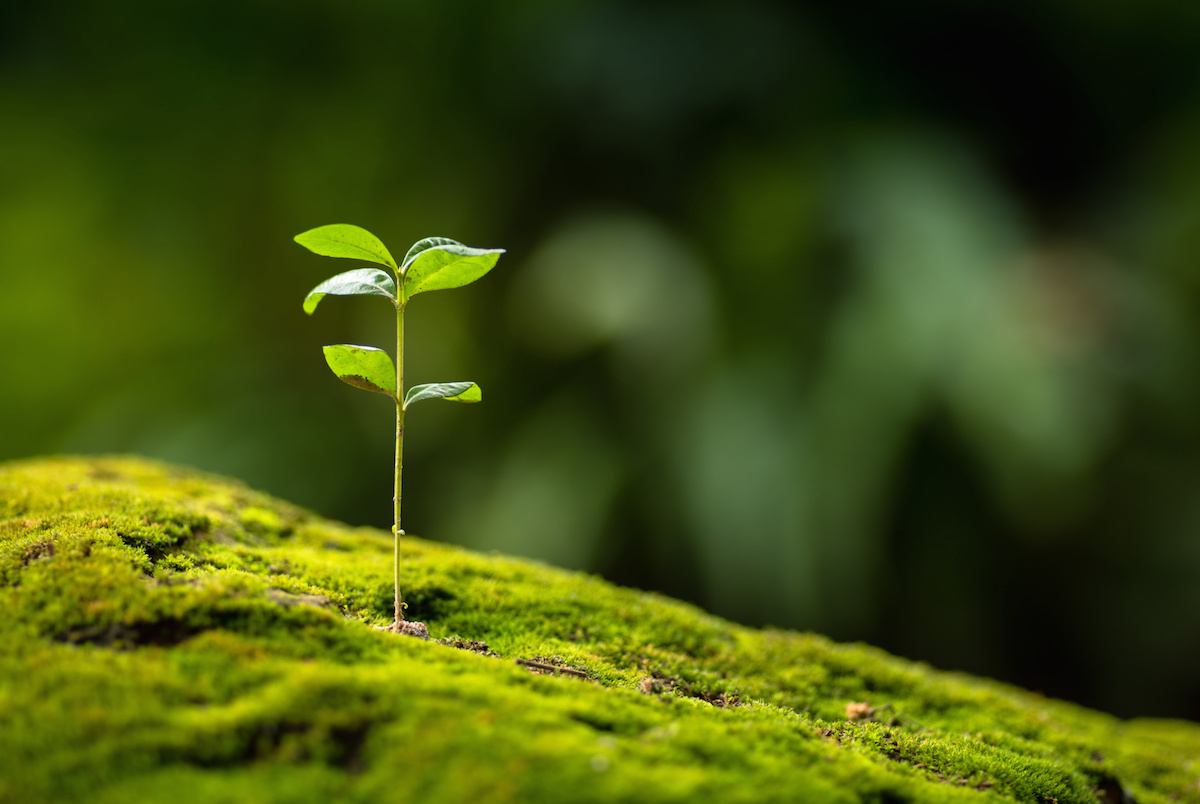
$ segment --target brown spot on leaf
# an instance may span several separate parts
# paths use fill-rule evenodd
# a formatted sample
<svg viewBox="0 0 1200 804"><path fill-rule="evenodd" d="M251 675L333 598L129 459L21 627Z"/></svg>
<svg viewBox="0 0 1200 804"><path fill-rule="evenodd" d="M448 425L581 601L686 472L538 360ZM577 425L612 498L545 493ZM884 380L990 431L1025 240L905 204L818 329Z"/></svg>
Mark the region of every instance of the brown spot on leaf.
<svg viewBox="0 0 1200 804"><path fill-rule="evenodd" d="M369 391L391 395L391 391L382 388L366 378L360 375L345 374L339 376L343 381L353 386Z"/></svg>

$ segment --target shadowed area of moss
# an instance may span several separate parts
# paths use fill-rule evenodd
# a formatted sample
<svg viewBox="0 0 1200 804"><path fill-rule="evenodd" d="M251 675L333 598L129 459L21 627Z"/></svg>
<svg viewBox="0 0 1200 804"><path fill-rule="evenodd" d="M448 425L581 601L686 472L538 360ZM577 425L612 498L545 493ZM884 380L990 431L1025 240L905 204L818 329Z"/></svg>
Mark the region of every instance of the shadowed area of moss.
<svg viewBox="0 0 1200 804"><path fill-rule="evenodd" d="M1200 802L1200 726L1184 722L1120 720L993 682L933 670L864 646L838 645L816 635L742 628L672 600L534 563L478 554L407 537L401 575L411 618L425 622L438 644L378 631L391 620L391 534L339 525L225 479L133 458L55 458L0 465L0 801L42 802L615 801L1030 802Z"/></svg>

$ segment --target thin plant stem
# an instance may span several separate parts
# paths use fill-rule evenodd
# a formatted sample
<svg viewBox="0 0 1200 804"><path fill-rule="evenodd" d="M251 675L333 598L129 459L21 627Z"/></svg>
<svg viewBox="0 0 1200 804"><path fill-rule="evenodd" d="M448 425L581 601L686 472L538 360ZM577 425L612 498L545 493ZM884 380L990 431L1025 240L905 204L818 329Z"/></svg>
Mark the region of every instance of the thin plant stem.
<svg viewBox="0 0 1200 804"><path fill-rule="evenodd" d="M404 418L403 341L403 320L404 304L397 304L396 388L395 396L396 408L396 438L394 488L394 535L395 627L405 620L404 616L400 583L400 538L403 534L401 527L401 486Z"/></svg>

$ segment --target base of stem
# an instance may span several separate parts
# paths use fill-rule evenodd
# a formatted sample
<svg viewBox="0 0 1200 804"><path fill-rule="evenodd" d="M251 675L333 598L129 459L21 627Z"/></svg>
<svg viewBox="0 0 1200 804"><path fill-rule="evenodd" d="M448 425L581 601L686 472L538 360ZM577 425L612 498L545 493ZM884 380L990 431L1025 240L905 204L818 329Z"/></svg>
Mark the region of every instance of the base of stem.
<svg viewBox="0 0 1200 804"><path fill-rule="evenodd" d="M403 620L399 620L390 625L384 626L377 626L377 629L393 633L401 634L410 636L425 640L430 640L428 628L421 622Z"/></svg>

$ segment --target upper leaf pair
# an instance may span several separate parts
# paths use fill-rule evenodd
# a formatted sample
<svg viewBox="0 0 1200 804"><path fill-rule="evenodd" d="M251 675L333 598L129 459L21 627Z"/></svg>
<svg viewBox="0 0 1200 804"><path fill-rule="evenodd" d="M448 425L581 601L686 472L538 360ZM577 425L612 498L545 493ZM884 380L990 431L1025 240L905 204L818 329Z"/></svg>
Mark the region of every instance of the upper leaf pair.
<svg viewBox="0 0 1200 804"><path fill-rule="evenodd" d="M295 241L319 255L363 260L387 267L396 274L396 282L383 271L373 268L360 268L337 275L315 287L304 300L304 311L311 314L325 295L377 295L387 297L395 304L402 306L416 293L464 286L485 275L496 263L504 249L482 249L469 247L448 238L432 237L419 240L407 253L402 263L398 265L384 244L366 229L348 224L334 224L315 228L296 236Z"/></svg>

